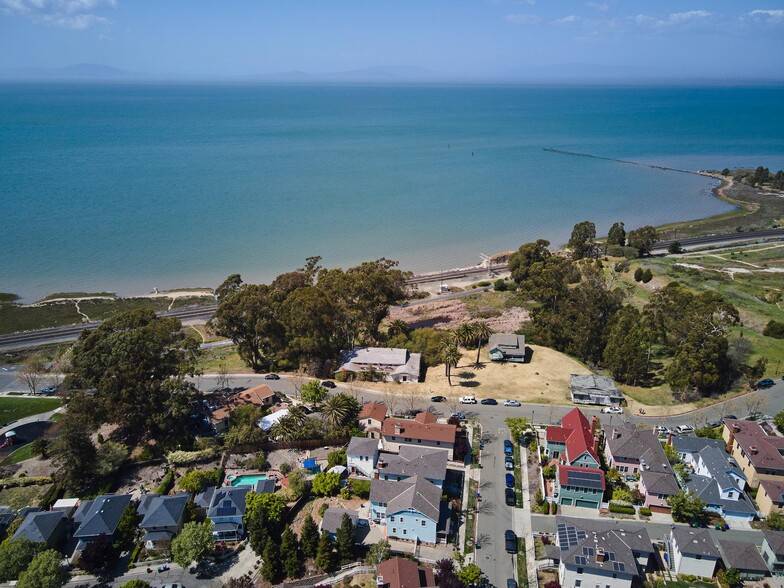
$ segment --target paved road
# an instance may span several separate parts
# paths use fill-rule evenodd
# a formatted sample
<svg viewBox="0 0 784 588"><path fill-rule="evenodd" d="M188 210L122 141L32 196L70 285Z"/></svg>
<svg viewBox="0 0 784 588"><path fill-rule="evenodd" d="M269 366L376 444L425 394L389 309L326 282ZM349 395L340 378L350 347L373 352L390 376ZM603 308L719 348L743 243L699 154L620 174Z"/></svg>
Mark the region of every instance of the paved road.
<svg viewBox="0 0 784 588"><path fill-rule="evenodd" d="M784 229L768 229L766 230L754 231L716 235L710 235L698 237L691 237L661 241L654 244L651 253L666 253L669 245L676 241L680 243L683 249L688 250L708 245L719 244L727 244L761 240L784 238Z"/></svg>

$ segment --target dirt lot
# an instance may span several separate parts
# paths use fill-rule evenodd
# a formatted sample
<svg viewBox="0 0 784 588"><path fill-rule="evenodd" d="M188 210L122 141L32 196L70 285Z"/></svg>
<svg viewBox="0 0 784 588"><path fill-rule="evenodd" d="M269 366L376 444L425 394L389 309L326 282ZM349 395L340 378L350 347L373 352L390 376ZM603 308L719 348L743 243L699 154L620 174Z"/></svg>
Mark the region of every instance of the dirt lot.
<svg viewBox="0 0 784 588"><path fill-rule="evenodd" d="M449 300L436 300L424 304L400 308L391 309L389 316L389 321L402 320L407 323L413 328L430 327L438 329L449 330L476 319L464 301L459 299ZM530 317L525 309L518 307L503 308L499 301L493 300L492 308L489 302L487 308L477 307L474 312L485 312L483 318L494 331L501 332L513 332L519 329L522 323ZM478 294L477 299L488 298L490 296ZM473 306L477 306L476 300L472 302ZM485 316L496 313L497 316Z"/></svg>
<svg viewBox="0 0 784 588"><path fill-rule="evenodd" d="M297 514L291 524L292 530L296 533L300 533L302 522L309 513L318 527L322 519L319 515L319 510L322 504L326 503L331 507L338 507L350 511L357 511L362 504L368 504L367 500L355 496L348 500L345 500L338 497L317 498L306 504Z"/></svg>

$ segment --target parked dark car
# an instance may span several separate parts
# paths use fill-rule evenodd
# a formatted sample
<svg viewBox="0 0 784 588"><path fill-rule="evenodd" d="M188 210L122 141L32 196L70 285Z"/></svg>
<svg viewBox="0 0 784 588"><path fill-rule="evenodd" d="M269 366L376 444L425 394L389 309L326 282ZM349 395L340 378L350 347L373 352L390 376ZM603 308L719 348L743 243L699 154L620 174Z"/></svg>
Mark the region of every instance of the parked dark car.
<svg viewBox="0 0 784 588"><path fill-rule="evenodd" d="M766 389L771 387L775 385L775 383L771 378L767 378L758 382L757 386L762 389Z"/></svg>
<svg viewBox="0 0 784 588"><path fill-rule="evenodd" d="M483 405L497 405L498 403L495 399L489 398L484 398L479 402Z"/></svg>
<svg viewBox="0 0 784 588"><path fill-rule="evenodd" d="M324 388L332 389L336 388L336 384L334 382L327 380L321 382L321 386L326 387Z"/></svg>
<svg viewBox="0 0 784 588"><path fill-rule="evenodd" d="M504 441L504 451L505 455L512 455L513 453L513 445L511 441L507 439L505 440Z"/></svg>
<svg viewBox="0 0 784 588"><path fill-rule="evenodd" d="M517 553L517 537L513 530L505 530L505 549L507 553Z"/></svg>
<svg viewBox="0 0 784 588"><path fill-rule="evenodd" d="M516 495L514 489L510 488L505 488L505 501L507 505L512 506L516 506Z"/></svg>
<svg viewBox="0 0 784 588"><path fill-rule="evenodd" d="M264 376L264 379L269 380L279 380L280 378L280 376L276 374L271 373Z"/></svg>
<svg viewBox="0 0 784 588"><path fill-rule="evenodd" d="M509 473L508 472L505 476L506 489L507 488L513 488L515 483L515 479L513 474Z"/></svg>
<svg viewBox="0 0 784 588"><path fill-rule="evenodd" d="M518 585L516 580L509 578L511 579L507 579L507 588L518 588Z"/></svg>
<svg viewBox="0 0 784 588"><path fill-rule="evenodd" d="M436 403L444 402L446 399L446 397L439 395L435 396L432 396L431 398L431 402Z"/></svg>

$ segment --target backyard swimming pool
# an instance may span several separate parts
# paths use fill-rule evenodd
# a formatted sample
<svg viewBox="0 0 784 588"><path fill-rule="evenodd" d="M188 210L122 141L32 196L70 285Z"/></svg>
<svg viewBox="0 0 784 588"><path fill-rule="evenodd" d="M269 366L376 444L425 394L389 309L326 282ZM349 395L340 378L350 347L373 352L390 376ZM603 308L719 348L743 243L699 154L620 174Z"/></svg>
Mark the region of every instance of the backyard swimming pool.
<svg viewBox="0 0 784 588"><path fill-rule="evenodd" d="M230 479L230 483L233 488L240 485L248 485L255 488L258 481L265 480L269 477L265 474L257 474L255 475L242 475L238 476L233 479Z"/></svg>

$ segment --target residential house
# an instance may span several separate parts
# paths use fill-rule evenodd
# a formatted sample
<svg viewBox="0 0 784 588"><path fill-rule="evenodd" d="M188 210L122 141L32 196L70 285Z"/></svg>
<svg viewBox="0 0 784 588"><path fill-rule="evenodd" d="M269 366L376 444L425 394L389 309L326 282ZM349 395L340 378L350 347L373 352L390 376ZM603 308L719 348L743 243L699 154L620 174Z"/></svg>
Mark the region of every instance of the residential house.
<svg viewBox="0 0 784 588"><path fill-rule="evenodd" d="M213 534L217 541L236 541L241 539L244 535L243 521L246 505L246 496L252 488L243 485L236 487L223 487L215 489L206 516L213 522Z"/></svg>
<svg viewBox="0 0 784 588"><path fill-rule="evenodd" d="M488 343L488 350L489 356L492 361L507 361L520 363L524 363L526 359L526 348L524 336L511 333L495 333L490 336Z"/></svg>
<svg viewBox="0 0 784 588"><path fill-rule="evenodd" d="M694 455L692 464L694 470L686 484L686 488L707 504L706 509L719 514L726 519L730 519L750 521L756 517L756 508L745 492L746 479L736 462L722 450L715 447L707 446Z"/></svg>
<svg viewBox="0 0 784 588"><path fill-rule="evenodd" d="M263 384L248 389L230 397L224 405L213 410L210 415L210 421L215 431L219 433L224 431L227 427L229 416L232 411L241 406L249 404L253 405L259 408L266 408L273 405L275 392L268 385Z"/></svg>
<svg viewBox="0 0 784 588"><path fill-rule="evenodd" d="M382 453L378 455L376 477L383 480L400 481L417 476L425 479L438 487L442 489L446 476L448 457L447 450L442 449L409 445L401 445L398 454Z"/></svg>
<svg viewBox="0 0 784 588"><path fill-rule="evenodd" d="M423 478L415 476L402 481L372 480L370 498L371 506L371 519L385 527L387 537L433 544L447 540L449 509L447 502L441 503L441 489Z"/></svg>
<svg viewBox="0 0 784 588"><path fill-rule="evenodd" d="M375 373L386 381L394 382L415 383L419 381L421 368L421 353L410 353L407 349L396 348L360 347L344 353L341 359L342 364L335 374L343 374L347 372L360 373Z"/></svg>
<svg viewBox="0 0 784 588"><path fill-rule="evenodd" d="M762 530L763 540L761 551L762 557L771 573L777 576L784 575L784 532L780 531Z"/></svg>
<svg viewBox="0 0 784 588"><path fill-rule="evenodd" d="M784 479L780 481L768 480L760 480L756 497L756 501L761 516L766 517L772 512L776 512L780 513L784 512Z"/></svg>
<svg viewBox="0 0 784 588"><path fill-rule="evenodd" d="M377 569L376 588L431 588L436 586L432 569L419 567L415 561L407 558L398 557L394 557L390 559L377 564Z"/></svg>
<svg viewBox="0 0 784 588"><path fill-rule="evenodd" d="M320 526L321 533L328 533L331 539L335 540L337 531L341 527L344 515L350 516L349 517L355 530L358 522L358 515L356 511L349 511L345 509L336 507L329 507L324 513Z"/></svg>
<svg viewBox="0 0 784 588"><path fill-rule="evenodd" d="M198 508L202 510L205 515L209 509L215 492L217 490L216 486L208 486L201 491L197 493L194 499L194 503Z"/></svg>
<svg viewBox="0 0 784 588"><path fill-rule="evenodd" d="M607 406L619 406L624 399L622 392L617 388L612 379L606 376L597 376L592 374L586 375L571 374L571 400L576 404L589 404Z"/></svg>
<svg viewBox="0 0 784 588"><path fill-rule="evenodd" d="M564 588L587 588L597 586L615 588L629 588L640 583L640 579L651 567L654 560L654 551L650 537L642 525L612 522L592 519L578 519L559 516L556 520L556 549L548 552L558 565L560 585Z"/></svg>
<svg viewBox="0 0 784 588"><path fill-rule="evenodd" d="M718 545L725 568L734 568L739 570L743 580L758 580L770 574L769 573L768 567L756 545L752 543L744 543L719 539Z"/></svg>
<svg viewBox="0 0 784 588"><path fill-rule="evenodd" d="M724 419L723 438L729 448L729 452L740 466L750 486L755 489L761 480L781 480L784 476L784 437L769 435L757 422L744 420Z"/></svg>
<svg viewBox="0 0 784 588"><path fill-rule="evenodd" d="M258 423L259 427L264 431L269 431L272 427L289 414L289 409L281 406L261 418Z"/></svg>
<svg viewBox="0 0 784 588"><path fill-rule="evenodd" d="M712 447L725 452L726 445L722 440L703 437L691 436L669 435L667 443L674 447L677 451L682 462L687 465L693 466L694 459L697 453L707 447Z"/></svg>
<svg viewBox="0 0 784 588"><path fill-rule="evenodd" d="M13 508L6 506L0 506L0 535L4 536L6 531L11 524L17 517L17 512Z"/></svg>
<svg viewBox="0 0 784 588"><path fill-rule="evenodd" d="M605 439L605 457L608 463L608 467L615 468L621 473L627 475L640 474L638 489L644 500L644 506L656 512L669 512L670 508L666 499L681 492L679 485L656 433L651 429L638 429L632 424L626 424L621 426L608 428Z"/></svg>
<svg viewBox="0 0 784 588"><path fill-rule="evenodd" d="M81 502L79 498L63 498L57 500L52 506L51 510L56 511L60 511L64 512L66 516L70 518L78 507Z"/></svg>
<svg viewBox="0 0 784 588"><path fill-rule="evenodd" d="M143 517L139 526L144 532L143 541L146 549L157 549L167 547L175 536L181 531L185 517L185 509L190 497L186 492L169 496L163 496L152 494L142 495L136 512Z"/></svg>
<svg viewBox="0 0 784 588"><path fill-rule="evenodd" d="M77 551L81 551L88 542L96 540L102 535L112 538L123 514L131 501L131 495L102 495L93 500L81 502L74 515L74 522L78 524L78 527L73 535L78 540Z"/></svg>
<svg viewBox="0 0 784 588"><path fill-rule="evenodd" d="M546 452L550 457L558 460L553 496L560 505L577 506L596 509L600 508L605 488L604 474L600 467L598 452L599 439L596 435L598 420L594 417L590 422L580 410L575 408L562 418L560 427L551 426L546 428Z"/></svg>
<svg viewBox="0 0 784 588"><path fill-rule="evenodd" d="M387 405L377 402L367 402L362 405L358 418L359 427L371 438L379 439L381 436L381 430L383 422L387 414Z"/></svg>
<svg viewBox="0 0 784 588"><path fill-rule="evenodd" d="M677 526L671 529L670 533L665 539L665 545L669 569L675 574L691 575L704 578L713 578L717 563L721 556L714 542L708 529Z"/></svg>
<svg viewBox="0 0 784 588"><path fill-rule="evenodd" d="M402 445L408 445L443 448L447 450L449 460L454 459L454 450L457 438L458 427L454 425L437 423L435 414L428 412L420 412L414 419L386 418L383 423L381 434L385 451L397 453Z"/></svg>
<svg viewBox="0 0 784 588"><path fill-rule="evenodd" d="M47 512L37 512L28 514L13 536L13 539L26 539L32 542L46 544L49 548L57 549L66 537L69 526L69 520L65 513L61 511L49 511Z"/></svg>
<svg viewBox="0 0 784 588"><path fill-rule="evenodd" d="M372 438L356 437L352 437L349 442L346 452L347 456L347 465L349 472L349 476L369 479L374 477L379 455L379 441Z"/></svg>

